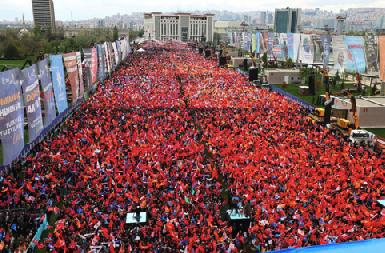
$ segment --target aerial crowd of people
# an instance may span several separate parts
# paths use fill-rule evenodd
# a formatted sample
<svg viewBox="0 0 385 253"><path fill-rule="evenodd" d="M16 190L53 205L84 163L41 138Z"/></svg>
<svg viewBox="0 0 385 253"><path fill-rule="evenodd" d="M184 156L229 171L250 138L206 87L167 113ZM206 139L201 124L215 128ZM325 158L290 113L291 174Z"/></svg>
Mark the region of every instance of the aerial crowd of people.
<svg viewBox="0 0 385 253"><path fill-rule="evenodd" d="M38 146L19 169L19 173L0 177L0 209L15 209L42 210L56 221L48 227L47 237L35 242L37 248L51 252L187 252L262 252L279 249L385 237L385 209L376 202L385 197L385 157L363 147L351 147L341 138L322 126L306 119L307 112L299 105L274 92L250 86L247 78L236 71L218 67L216 62L204 59L201 55L180 44L167 44L155 47L148 45L143 53L135 53L68 119L63 126ZM16 222L0 223L0 252L23 250L14 241L19 231ZM239 232L226 213L233 205L234 196L250 222L246 230ZM147 211L147 223L126 225L126 214L139 209Z"/></svg>

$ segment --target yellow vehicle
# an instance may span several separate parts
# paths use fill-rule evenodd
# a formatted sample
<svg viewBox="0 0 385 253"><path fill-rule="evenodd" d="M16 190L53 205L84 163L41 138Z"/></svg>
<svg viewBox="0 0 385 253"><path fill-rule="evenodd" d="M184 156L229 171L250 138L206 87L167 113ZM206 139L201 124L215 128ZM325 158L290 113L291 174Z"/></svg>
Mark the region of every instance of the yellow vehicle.
<svg viewBox="0 0 385 253"><path fill-rule="evenodd" d="M350 124L350 121L342 118L339 118L337 121L338 128L339 127L343 129L348 129Z"/></svg>
<svg viewBox="0 0 385 253"><path fill-rule="evenodd" d="M325 109L323 108L316 108L315 111L315 115L318 117L324 117L325 111Z"/></svg>

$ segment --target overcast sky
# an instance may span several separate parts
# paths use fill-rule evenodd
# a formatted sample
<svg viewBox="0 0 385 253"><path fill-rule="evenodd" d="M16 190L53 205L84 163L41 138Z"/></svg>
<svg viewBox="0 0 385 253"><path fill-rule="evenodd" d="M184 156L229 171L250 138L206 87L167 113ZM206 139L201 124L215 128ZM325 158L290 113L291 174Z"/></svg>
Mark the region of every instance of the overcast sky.
<svg viewBox="0 0 385 253"><path fill-rule="evenodd" d="M244 0L240 1L234 0L54 0L56 20L71 20L71 11L73 20L90 19L88 18L110 16L117 13L124 14L129 14L136 11L172 11L211 10L249 11L268 10L273 10L276 8L292 7L307 8L318 8L330 10L337 12L342 9L365 7L380 7L385 8L385 0L292 0L288 1L280 0ZM16 17L21 18L24 12L26 20L32 20L32 0L0 0L0 20L14 20Z"/></svg>

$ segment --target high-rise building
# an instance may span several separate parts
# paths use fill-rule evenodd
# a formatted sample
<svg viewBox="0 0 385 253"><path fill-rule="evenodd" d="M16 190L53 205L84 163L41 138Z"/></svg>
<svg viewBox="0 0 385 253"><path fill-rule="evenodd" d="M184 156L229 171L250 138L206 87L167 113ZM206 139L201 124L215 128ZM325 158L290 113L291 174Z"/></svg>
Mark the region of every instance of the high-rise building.
<svg viewBox="0 0 385 253"><path fill-rule="evenodd" d="M295 33L300 31L299 27L301 20L301 10L299 9L285 8L283 9L276 9L275 12L274 30L278 33L290 33L288 32Z"/></svg>
<svg viewBox="0 0 385 253"><path fill-rule="evenodd" d="M54 9L54 5L52 0L32 0L32 5L33 15L35 26L39 27L41 30L46 31L51 30L49 31L55 32L56 30L55 16Z"/></svg>
<svg viewBox="0 0 385 253"><path fill-rule="evenodd" d="M346 17L344 16L337 16L336 18L337 22L336 29L336 34L338 35L342 35L345 31L345 23Z"/></svg>
<svg viewBox="0 0 385 253"><path fill-rule="evenodd" d="M144 39L167 40L171 40L169 39L184 41L184 42L191 41L213 41L214 26L213 21L214 14L206 14L202 15L189 13L173 13L169 14L158 12L144 13Z"/></svg>
<svg viewBox="0 0 385 253"><path fill-rule="evenodd" d="M264 25L266 24L267 14L266 12L260 12L259 21L258 23Z"/></svg>

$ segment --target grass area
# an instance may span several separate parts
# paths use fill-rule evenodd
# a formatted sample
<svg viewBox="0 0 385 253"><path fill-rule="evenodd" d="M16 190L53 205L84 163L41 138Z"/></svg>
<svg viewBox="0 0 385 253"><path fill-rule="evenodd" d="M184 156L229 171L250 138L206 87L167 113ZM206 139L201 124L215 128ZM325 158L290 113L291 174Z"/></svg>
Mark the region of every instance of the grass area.
<svg viewBox="0 0 385 253"><path fill-rule="evenodd" d="M385 138L385 128L368 128L370 129L366 129L366 130L371 132L378 136Z"/></svg>
<svg viewBox="0 0 385 253"><path fill-rule="evenodd" d="M24 65L25 61L26 60L0 60L0 67L5 66L9 68L23 67L22 66Z"/></svg>
<svg viewBox="0 0 385 253"><path fill-rule="evenodd" d="M310 104L314 104L316 103L316 97L314 97L314 103L313 102L313 96L304 96L299 93L299 87L295 85L288 85L287 87L283 87L282 85L280 86L278 86L287 92L301 99Z"/></svg>
<svg viewBox="0 0 385 253"><path fill-rule="evenodd" d="M283 87L282 85L277 86L281 88L291 94L311 104L322 107L318 102L320 102L318 100L319 96L325 94L325 90L323 87L317 90L316 94L313 99L313 96L305 96L300 94L299 89L299 85L288 85L287 87ZM333 95L341 91L341 87L340 85L336 85L336 87L330 87L330 91ZM344 87L345 89L354 87L354 84L351 82L347 82L345 81Z"/></svg>

